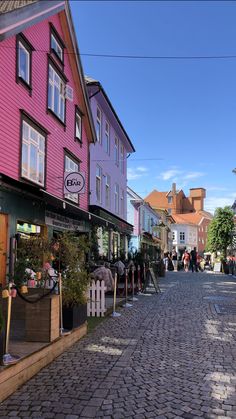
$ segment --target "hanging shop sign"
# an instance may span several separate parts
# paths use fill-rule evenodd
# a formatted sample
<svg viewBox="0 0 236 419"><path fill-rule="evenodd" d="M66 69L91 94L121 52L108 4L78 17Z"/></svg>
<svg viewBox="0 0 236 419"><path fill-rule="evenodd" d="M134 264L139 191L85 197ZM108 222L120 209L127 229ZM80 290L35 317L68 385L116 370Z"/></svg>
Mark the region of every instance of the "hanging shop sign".
<svg viewBox="0 0 236 419"><path fill-rule="evenodd" d="M45 221L46 225L48 225L52 226L56 229L57 228L69 230L73 231L77 231L84 232L88 231L88 227L85 221L83 220L78 220L57 214L50 211L46 211L45 214Z"/></svg>
<svg viewBox="0 0 236 419"><path fill-rule="evenodd" d="M64 175L64 194L72 193L73 194L81 194L85 193L85 173L83 172L65 172Z"/></svg>

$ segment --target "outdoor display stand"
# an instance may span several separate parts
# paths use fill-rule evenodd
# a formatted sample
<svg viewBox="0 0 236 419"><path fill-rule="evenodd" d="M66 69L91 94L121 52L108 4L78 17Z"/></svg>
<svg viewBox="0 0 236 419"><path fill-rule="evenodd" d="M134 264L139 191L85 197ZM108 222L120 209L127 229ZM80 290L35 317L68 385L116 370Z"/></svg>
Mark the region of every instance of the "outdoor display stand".
<svg viewBox="0 0 236 419"><path fill-rule="evenodd" d="M128 308L132 307L132 304L128 303L128 270L126 267L125 272L125 301L126 301L124 305L123 306L124 308Z"/></svg>
<svg viewBox="0 0 236 419"><path fill-rule="evenodd" d="M135 268L136 267L132 266L132 297L128 299L131 301L138 301L138 298L134 297L134 274Z"/></svg>
<svg viewBox="0 0 236 419"><path fill-rule="evenodd" d="M3 365L5 366L17 363L21 357L17 356L12 356L9 352L9 341L10 337L11 317L12 299L12 295L14 295L15 297L16 291L14 288L12 290L13 284L14 283L9 282L8 288L9 289L4 291L8 291L7 299L8 297L7 306L7 319L6 332L5 349L5 353L3 356Z"/></svg>
<svg viewBox="0 0 236 419"><path fill-rule="evenodd" d="M111 315L111 317L120 317L121 315L120 313L116 312L116 298L117 282L117 273L115 273L114 284L113 302L113 311Z"/></svg>
<svg viewBox="0 0 236 419"><path fill-rule="evenodd" d="M59 292L60 310L60 335L62 336L70 334L72 332L69 330L67 330L63 328L63 307L62 290L62 276L60 272L58 275L58 282Z"/></svg>

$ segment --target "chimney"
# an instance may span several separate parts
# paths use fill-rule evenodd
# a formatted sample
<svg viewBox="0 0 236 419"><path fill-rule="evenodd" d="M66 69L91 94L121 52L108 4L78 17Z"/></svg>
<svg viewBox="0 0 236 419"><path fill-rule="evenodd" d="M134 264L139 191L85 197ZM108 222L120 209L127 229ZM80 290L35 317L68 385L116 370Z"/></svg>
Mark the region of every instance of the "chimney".
<svg viewBox="0 0 236 419"><path fill-rule="evenodd" d="M176 194L176 183L172 183L172 196L175 196Z"/></svg>

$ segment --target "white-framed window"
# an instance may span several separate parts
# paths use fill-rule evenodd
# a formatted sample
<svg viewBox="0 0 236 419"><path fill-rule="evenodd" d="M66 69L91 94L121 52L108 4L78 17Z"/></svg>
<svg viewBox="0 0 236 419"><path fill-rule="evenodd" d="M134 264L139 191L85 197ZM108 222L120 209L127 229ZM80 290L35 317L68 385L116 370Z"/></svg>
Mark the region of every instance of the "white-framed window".
<svg viewBox="0 0 236 419"><path fill-rule="evenodd" d="M51 33L51 48L55 53L62 62L63 60L63 49L53 33Z"/></svg>
<svg viewBox="0 0 236 419"><path fill-rule="evenodd" d="M118 215L119 211L119 185L116 183L115 185L114 198L115 213L117 213Z"/></svg>
<svg viewBox="0 0 236 419"><path fill-rule="evenodd" d="M65 120L65 83L64 81L51 64L49 64L49 72L48 95L48 108L53 111L53 112L63 123Z"/></svg>
<svg viewBox="0 0 236 419"><path fill-rule="evenodd" d="M106 184L105 182L105 202L106 208L110 208L110 177L107 173L105 180Z"/></svg>
<svg viewBox="0 0 236 419"><path fill-rule="evenodd" d="M19 41L18 44L18 77L19 77L25 81L29 86L30 84L30 54L29 50L25 47L21 41Z"/></svg>
<svg viewBox="0 0 236 419"><path fill-rule="evenodd" d="M75 137L78 141L82 142L82 118L81 114L76 106L75 115Z"/></svg>
<svg viewBox="0 0 236 419"><path fill-rule="evenodd" d="M180 232L180 243L185 243L185 232Z"/></svg>
<svg viewBox="0 0 236 419"><path fill-rule="evenodd" d="M97 202L101 203L102 197L102 192L101 194L102 188L102 170L100 166L98 164L96 167L96 198Z"/></svg>
<svg viewBox="0 0 236 419"><path fill-rule="evenodd" d="M119 165L119 141L117 137L115 137L115 142L114 155L115 163L118 167Z"/></svg>
<svg viewBox="0 0 236 419"><path fill-rule="evenodd" d="M172 196L168 196L168 204L172 204L173 199Z"/></svg>
<svg viewBox="0 0 236 419"><path fill-rule="evenodd" d="M202 239L202 244L204 244L204 239Z"/></svg>
<svg viewBox="0 0 236 419"><path fill-rule="evenodd" d="M73 159L66 155L65 156L65 172L78 172L79 170L79 164L74 161ZM78 203L78 194L67 193L66 195L65 193L65 198L70 200L76 203Z"/></svg>
<svg viewBox="0 0 236 419"><path fill-rule="evenodd" d="M143 210L142 213L142 230L145 230L145 210Z"/></svg>
<svg viewBox="0 0 236 419"><path fill-rule="evenodd" d="M124 153L124 146L125 145L121 144L120 149L120 163L121 173L124 174L125 172L125 168Z"/></svg>
<svg viewBox="0 0 236 419"><path fill-rule="evenodd" d="M25 178L42 186L44 186L45 166L45 143L46 137L34 127L27 122L23 120L22 123L22 151L21 172L21 176Z"/></svg>
<svg viewBox="0 0 236 419"><path fill-rule="evenodd" d="M110 126L108 122L106 120L105 122L105 128L104 145L104 149L107 154L111 153L110 152Z"/></svg>
<svg viewBox="0 0 236 419"><path fill-rule="evenodd" d="M175 241L175 232L172 232L172 240Z"/></svg>
<svg viewBox="0 0 236 419"><path fill-rule="evenodd" d="M124 216L124 190L121 190L120 197L120 210L121 216L125 217Z"/></svg>
<svg viewBox="0 0 236 419"><path fill-rule="evenodd" d="M96 131L97 141L101 144L102 139L102 135L100 134L102 134L101 130L102 124L102 115L101 111L99 107L97 107L96 116Z"/></svg>

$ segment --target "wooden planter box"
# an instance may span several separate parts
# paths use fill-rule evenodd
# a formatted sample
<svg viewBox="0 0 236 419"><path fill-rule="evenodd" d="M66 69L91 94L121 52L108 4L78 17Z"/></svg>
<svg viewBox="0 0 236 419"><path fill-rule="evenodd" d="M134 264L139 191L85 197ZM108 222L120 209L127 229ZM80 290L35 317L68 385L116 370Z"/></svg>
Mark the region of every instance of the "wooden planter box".
<svg viewBox="0 0 236 419"><path fill-rule="evenodd" d="M73 307L63 307L63 327L70 330L78 327L85 323L87 319L87 304L83 305L81 305Z"/></svg>
<svg viewBox="0 0 236 419"><path fill-rule="evenodd" d="M51 342L59 337L59 295L51 294L38 302L34 304L25 303L25 340L35 342Z"/></svg>
<svg viewBox="0 0 236 419"><path fill-rule="evenodd" d="M59 337L59 295L51 294L50 295L33 304L25 302L18 296L12 300L11 325L10 340L41 342L51 342ZM29 300L33 301L45 292L41 289L33 288L24 296ZM3 312L6 319L7 313L7 299L3 299Z"/></svg>

